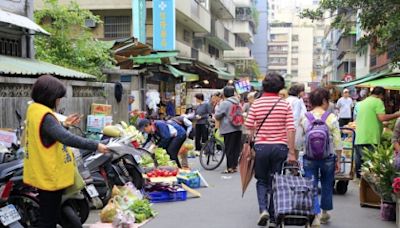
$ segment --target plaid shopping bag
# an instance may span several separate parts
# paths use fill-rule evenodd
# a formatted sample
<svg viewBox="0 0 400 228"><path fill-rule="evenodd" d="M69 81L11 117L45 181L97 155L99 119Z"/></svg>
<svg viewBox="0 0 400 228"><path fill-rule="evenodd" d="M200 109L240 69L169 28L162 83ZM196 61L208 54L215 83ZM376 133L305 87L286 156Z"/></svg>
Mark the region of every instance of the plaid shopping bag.
<svg viewBox="0 0 400 228"><path fill-rule="evenodd" d="M285 215L297 215L308 216L314 214L314 197L316 193L317 195L317 190L314 186L312 180L304 177L299 176L285 175L276 174L274 178L273 186L274 202L276 218Z"/></svg>

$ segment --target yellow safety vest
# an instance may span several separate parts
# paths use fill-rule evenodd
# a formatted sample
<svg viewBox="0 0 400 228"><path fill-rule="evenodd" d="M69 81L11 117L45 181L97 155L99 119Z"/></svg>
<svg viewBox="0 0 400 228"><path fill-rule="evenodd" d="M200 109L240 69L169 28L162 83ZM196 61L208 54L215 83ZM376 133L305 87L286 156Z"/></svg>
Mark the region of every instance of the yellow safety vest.
<svg viewBox="0 0 400 228"><path fill-rule="evenodd" d="M40 135L40 129L43 121L46 114L53 114L53 111L48 107L38 103L33 103L29 105L27 112L27 118L25 134L26 139L25 144L24 170L23 175L23 179L24 183L43 190L51 191L62 190L74 184L74 159L72 151L68 147L57 141L53 144L47 147L42 143Z"/></svg>

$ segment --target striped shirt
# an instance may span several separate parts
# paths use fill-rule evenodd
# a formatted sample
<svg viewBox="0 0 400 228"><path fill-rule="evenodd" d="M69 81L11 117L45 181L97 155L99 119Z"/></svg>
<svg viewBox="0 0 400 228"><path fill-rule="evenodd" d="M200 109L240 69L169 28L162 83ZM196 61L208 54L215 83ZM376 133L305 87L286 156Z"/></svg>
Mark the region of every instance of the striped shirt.
<svg viewBox="0 0 400 228"><path fill-rule="evenodd" d="M256 138L256 144L288 144L287 132L291 131L295 131L293 115L292 110L289 103L284 100L280 100L272 111L269 116L261 127L261 129L260 125L265 117L269 112L279 98L277 94L268 93L264 93L262 97L256 100L252 105L245 123L245 126L250 129L254 129L256 131L260 128L259 133Z"/></svg>

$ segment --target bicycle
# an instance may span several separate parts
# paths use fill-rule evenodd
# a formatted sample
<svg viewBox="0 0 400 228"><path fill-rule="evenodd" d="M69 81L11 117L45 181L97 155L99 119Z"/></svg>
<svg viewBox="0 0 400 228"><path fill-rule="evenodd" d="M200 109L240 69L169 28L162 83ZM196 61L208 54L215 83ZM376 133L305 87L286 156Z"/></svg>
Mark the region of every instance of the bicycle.
<svg viewBox="0 0 400 228"><path fill-rule="evenodd" d="M214 170L220 166L224 159L225 155L224 144L223 139L219 134L214 124L210 124L208 127L209 135L209 137L207 141L203 146L200 152L200 153L199 157L201 166L206 170Z"/></svg>

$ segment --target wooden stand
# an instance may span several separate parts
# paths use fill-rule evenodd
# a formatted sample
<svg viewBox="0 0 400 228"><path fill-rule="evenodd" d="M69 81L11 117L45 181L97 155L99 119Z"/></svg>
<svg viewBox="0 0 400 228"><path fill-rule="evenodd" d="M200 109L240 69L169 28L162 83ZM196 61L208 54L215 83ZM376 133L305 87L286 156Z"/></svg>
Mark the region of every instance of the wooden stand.
<svg viewBox="0 0 400 228"><path fill-rule="evenodd" d="M360 189L360 206L363 207L367 207L380 208L381 203L381 199L380 196L375 193L369 185L368 182L361 178Z"/></svg>

